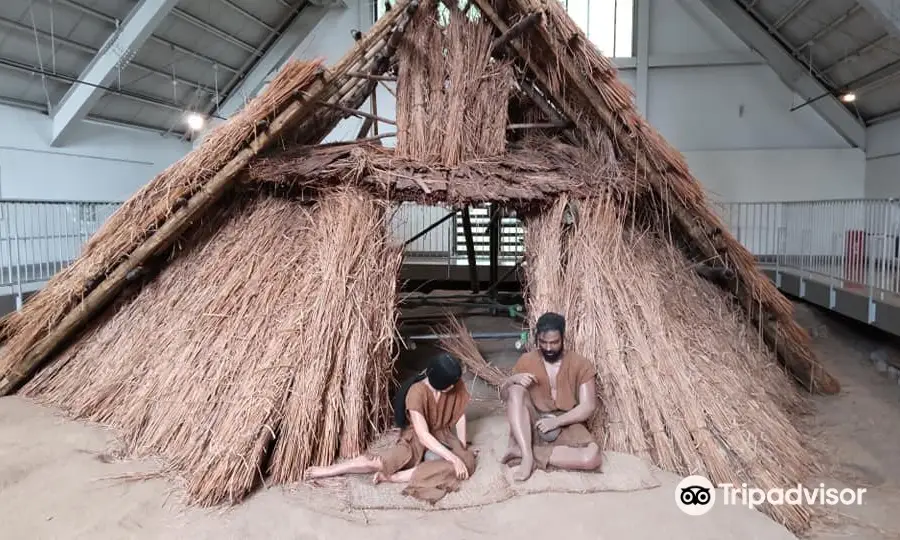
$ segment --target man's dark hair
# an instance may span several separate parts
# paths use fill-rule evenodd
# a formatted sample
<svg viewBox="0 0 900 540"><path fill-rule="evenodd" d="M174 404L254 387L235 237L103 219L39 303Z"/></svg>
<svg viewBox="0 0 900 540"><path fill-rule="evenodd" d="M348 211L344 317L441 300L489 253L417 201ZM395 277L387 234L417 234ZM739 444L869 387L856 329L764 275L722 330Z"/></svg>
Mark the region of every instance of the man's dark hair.
<svg viewBox="0 0 900 540"><path fill-rule="evenodd" d="M560 314L552 312L547 312L540 316L537 321L535 330L537 335L541 334L548 331L559 331L560 335L564 337L565 331L565 318Z"/></svg>

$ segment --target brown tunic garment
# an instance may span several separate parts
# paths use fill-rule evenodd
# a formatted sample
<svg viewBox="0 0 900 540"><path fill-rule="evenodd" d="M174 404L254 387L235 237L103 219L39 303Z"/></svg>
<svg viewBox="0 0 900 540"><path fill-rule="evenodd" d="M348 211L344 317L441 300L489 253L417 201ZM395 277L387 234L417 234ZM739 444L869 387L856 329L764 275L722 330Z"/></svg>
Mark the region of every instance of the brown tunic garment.
<svg viewBox="0 0 900 540"><path fill-rule="evenodd" d="M411 480L402 493L434 504L449 492L457 490L460 482L451 463L443 459L423 461L426 448L419 439L411 423L410 411L416 411L423 415L431 434L455 454L462 459L471 475L475 469L475 454L464 446L455 434L455 426L464 413L470 398L466 385L460 379L451 391L441 394L436 400L434 394L424 380L411 385L406 398L406 408L409 425L402 430L394 446L373 452L369 456L379 458L382 463L382 472L387 475L415 467Z"/></svg>
<svg viewBox="0 0 900 540"><path fill-rule="evenodd" d="M584 423L577 423L562 427L558 436L553 442L546 442L540 438L536 424L542 413L551 413L557 415L569 411L578 405L578 395L580 386L596 377L596 370L592 363L580 354L570 351L564 353L556 379L556 400L552 396L550 379L539 351L534 350L522 355L513 368L513 373L531 373L537 380L527 389L531 404L529 408L533 427L533 445L535 464L540 469L547 470L552 451L554 446L584 447L596 442Z"/></svg>

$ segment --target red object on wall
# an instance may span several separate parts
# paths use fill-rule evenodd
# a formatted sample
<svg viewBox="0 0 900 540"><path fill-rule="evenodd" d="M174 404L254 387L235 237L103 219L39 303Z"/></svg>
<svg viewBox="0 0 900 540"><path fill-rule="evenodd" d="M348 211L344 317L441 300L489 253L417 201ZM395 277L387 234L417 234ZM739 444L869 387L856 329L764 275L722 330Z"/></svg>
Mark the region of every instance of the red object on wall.
<svg viewBox="0 0 900 540"><path fill-rule="evenodd" d="M866 245L866 235L864 230L849 230L846 234L845 250L844 257L844 279L860 285L864 283L865 271Z"/></svg>

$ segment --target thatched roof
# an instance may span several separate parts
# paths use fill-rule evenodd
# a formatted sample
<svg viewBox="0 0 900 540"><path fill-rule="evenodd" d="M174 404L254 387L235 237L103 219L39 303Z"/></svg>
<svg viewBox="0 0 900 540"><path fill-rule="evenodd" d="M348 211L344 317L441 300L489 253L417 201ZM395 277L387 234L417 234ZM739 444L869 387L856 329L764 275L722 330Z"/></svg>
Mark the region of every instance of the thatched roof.
<svg viewBox="0 0 900 540"><path fill-rule="evenodd" d="M807 474L813 463L791 418L802 402L770 359L775 357L809 391L835 393L840 386L813 357L808 336L792 317L791 304L759 270L752 255L726 231L682 157L636 111L630 91L555 0L472 0L470 12L455 7L445 28L436 23L435 0L405 1L382 17L338 64L326 69L317 62L292 62L237 116L215 130L200 147L156 177L121 207L88 242L80 258L57 275L18 312L3 319L0 395L19 390L81 416L114 425L126 434L130 452L162 454L188 482L191 500L206 504L240 500L266 475L284 483L299 479L304 467L360 453L368 437L382 428L392 358L385 323L395 316L396 259L382 211L402 199L453 206L493 200L526 212L529 315L557 308L574 320L572 338L609 378L601 384L606 417L596 429L609 433L609 445L643 455L672 471L705 471L715 478L771 487ZM391 150L366 142L317 146L343 117L356 112L387 72L397 77L397 145ZM796 531L806 528L810 516L794 508L765 509ZM312 208L295 209L278 196L292 189L313 192L318 200ZM732 276L715 286L698 278L690 269L701 262ZM162 328L175 304L185 310L181 328ZM180 420L191 413L207 431L199 440ZM561 228L561 213L568 205L578 210L573 227ZM278 294L301 295L313 306L273 301ZM737 430L734 403L749 403ZM249 191L264 202L243 206L239 198ZM709 328L692 332L682 323L702 320ZM372 388L359 378L360 369L381 383ZM262 268L280 273L265 283ZM239 236L257 234L260 245ZM625 279L638 268L642 279Z"/></svg>
<svg viewBox="0 0 900 540"><path fill-rule="evenodd" d="M621 175L618 165L593 153L550 139L541 138L510 147L502 154L468 160L453 166L423 163L414 159L398 157L395 150L370 142L354 142L302 147L255 160L250 164L248 180L254 183L273 184L298 190L320 190L343 185L355 185L383 199L462 207L487 202L503 203L514 208L546 201L564 193L577 198L615 191L620 197L648 191L650 184Z"/></svg>

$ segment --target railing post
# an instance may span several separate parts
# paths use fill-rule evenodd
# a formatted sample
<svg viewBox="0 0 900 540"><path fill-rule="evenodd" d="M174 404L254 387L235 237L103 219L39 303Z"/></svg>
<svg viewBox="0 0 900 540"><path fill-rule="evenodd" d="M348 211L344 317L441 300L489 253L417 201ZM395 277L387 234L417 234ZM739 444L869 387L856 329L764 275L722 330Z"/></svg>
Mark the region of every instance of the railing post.
<svg viewBox="0 0 900 540"><path fill-rule="evenodd" d="M21 309L22 302L21 269L21 252L19 228L18 210L15 213L11 212L11 218L14 213L15 216L12 221L15 225L14 231L12 234L12 238L15 242L15 260L11 262L11 266L15 266L16 276L16 286L17 296L16 300L17 310ZM15 202L12 207L15 208Z"/></svg>

